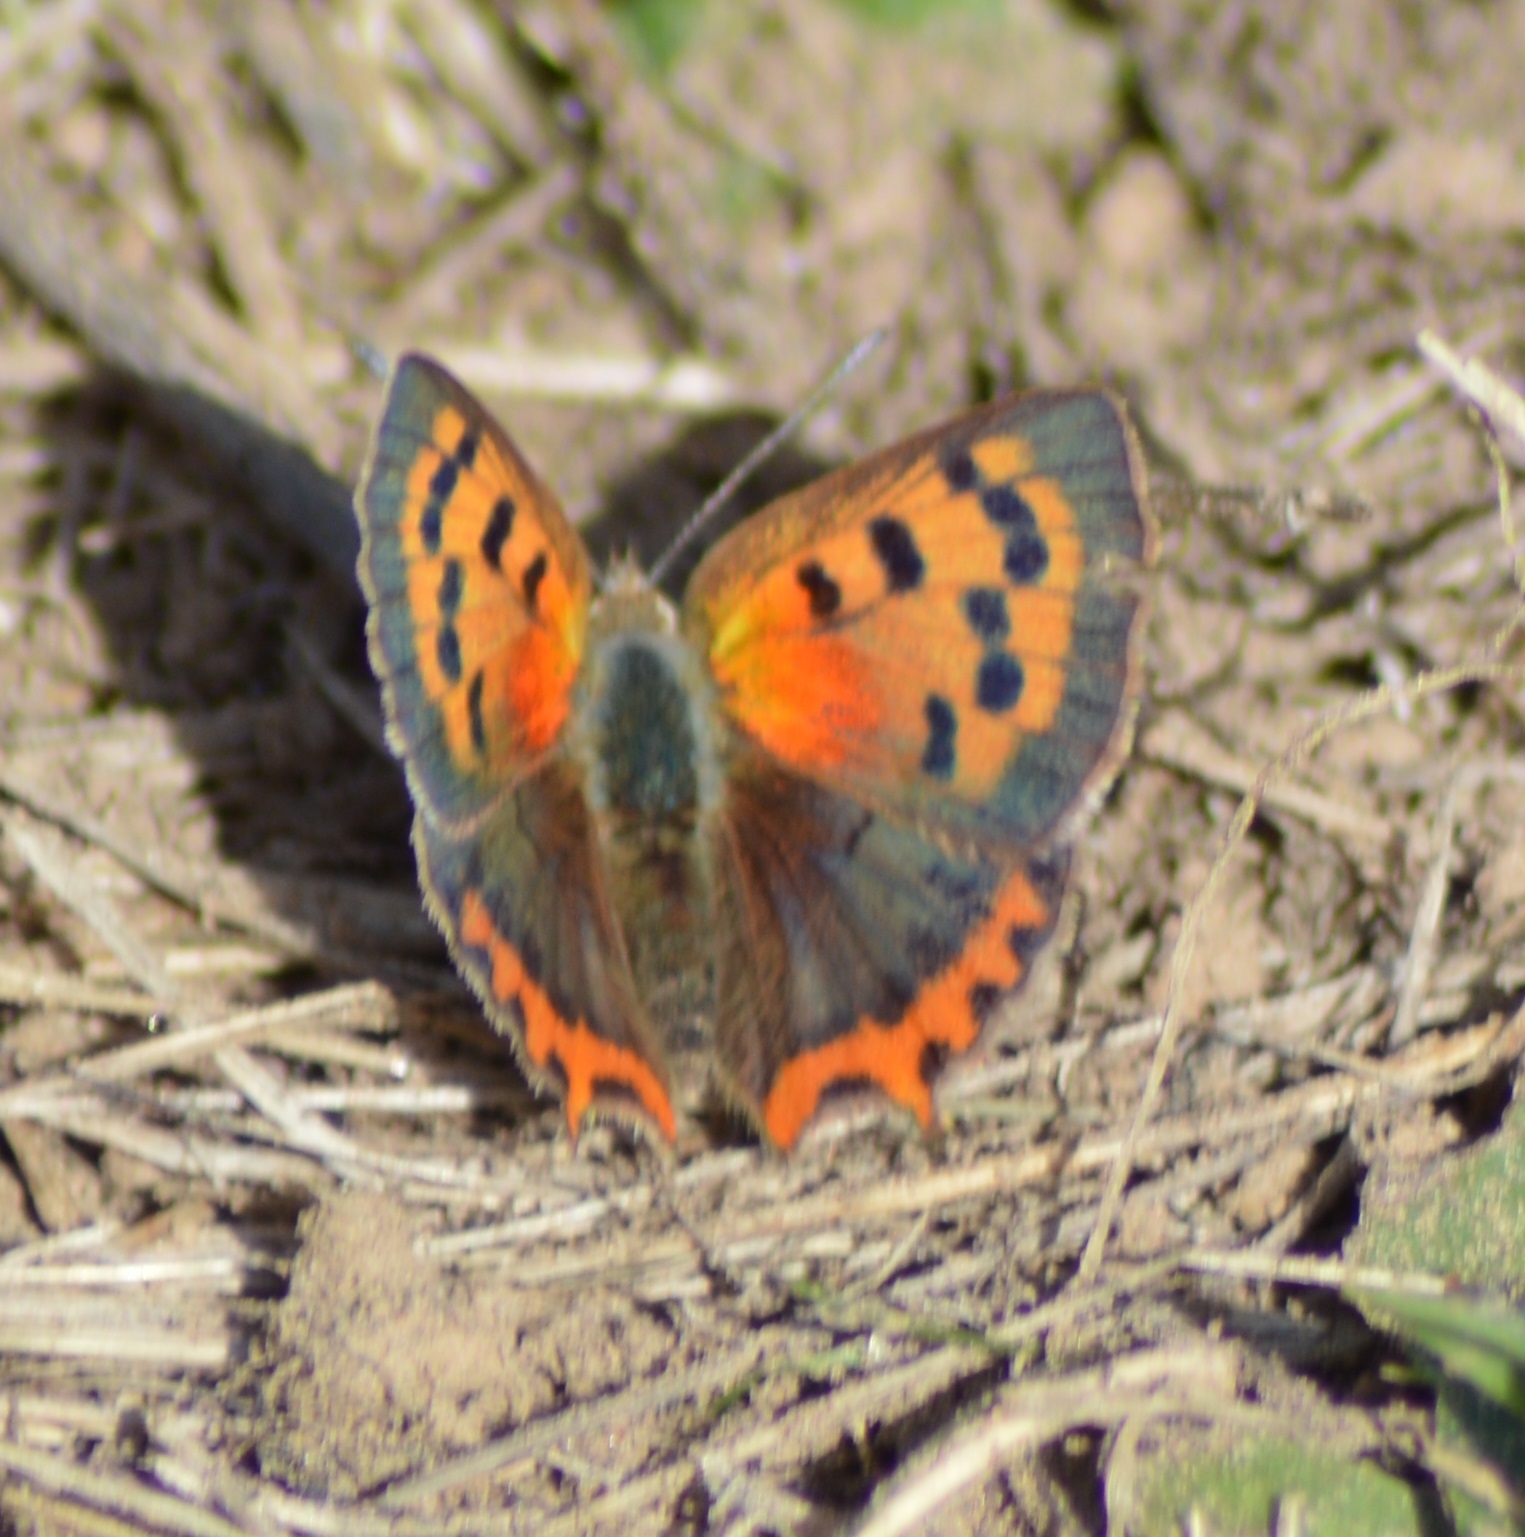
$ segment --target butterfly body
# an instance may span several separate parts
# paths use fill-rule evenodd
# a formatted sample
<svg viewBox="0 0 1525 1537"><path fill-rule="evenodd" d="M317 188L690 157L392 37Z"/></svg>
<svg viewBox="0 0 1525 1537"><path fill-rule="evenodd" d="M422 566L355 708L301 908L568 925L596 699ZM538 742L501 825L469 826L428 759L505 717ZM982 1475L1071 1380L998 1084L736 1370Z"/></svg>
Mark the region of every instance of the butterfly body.
<svg viewBox="0 0 1525 1537"><path fill-rule="evenodd" d="M568 750L577 764L638 999L652 1027L652 1040L680 1115L699 1112L709 1081L709 1022L714 1015L712 938L707 918L713 906L711 850L724 803L726 742L708 674L689 639L679 632L676 610L633 566L622 567L592 606L588 655L574 701Z"/></svg>
<svg viewBox="0 0 1525 1537"><path fill-rule="evenodd" d="M749 520L705 555L678 610L631 566L618 567L596 593L585 551L551 496L486 412L438 365L411 355L396 367L357 500L372 657L417 808L414 837L425 896L457 963L536 1080L561 1092L574 1133L591 1110L629 1120L673 1141L680 1121L716 1099L740 1109L777 1145L790 1147L828 1097L872 1086L931 1124L933 1079L942 1060L974 1046L991 1011L1020 985L1054 926L1068 862L1063 839L1078 810L1107 784L1124 750L1135 682L1129 647L1140 604L1128 574L1150 558L1153 539L1136 448L1120 404L1101 391L1019 397L971 413L816 482Z"/></svg>

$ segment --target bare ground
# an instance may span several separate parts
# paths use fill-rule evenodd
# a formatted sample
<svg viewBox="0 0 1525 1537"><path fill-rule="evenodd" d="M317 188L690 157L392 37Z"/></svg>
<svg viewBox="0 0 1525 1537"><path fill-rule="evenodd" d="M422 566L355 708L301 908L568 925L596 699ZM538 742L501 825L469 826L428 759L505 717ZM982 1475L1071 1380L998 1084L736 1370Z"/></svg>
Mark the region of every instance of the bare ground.
<svg viewBox="0 0 1525 1537"><path fill-rule="evenodd" d="M0 1000L0 1357L6 1388L0 1519L18 1532L1082 1531L1129 1524L1152 1455L1251 1432L1296 1435L1424 1484L1432 1426L1422 1401L1379 1387L1384 1347L1326 1293L1273 1284L1290 1257L1338 1259L1370 1191L1388 1201L1499 1124L1522 1043L1525 827L1514 578L1483 435L1413 342L1425 325L1510 372L1522 291L1525 6L964 3L899 27L832 0L662 8L424 0L292 6L37 0L0 21ZM786 1162L739 1137L683 1147L674 1165L607 1129L569 1145L557 1108L534 1100L447 966L415 895L402 776L384 752L361 648L346 497L380 393L364 349L436 351L498 408L601 548L653 549L751 442L870 326L889 322L893 341L766 474L754 497L1002 387L1108 378L1126 391L1150 440L1163 531L1136 754L1082 846L1070 953L1055 957L989 1053L944 1086L945 1136L929 1144L881 1112L831 1124ZM1209 887L1240 797L1289 754ZM660 11L681 47L659 68L638 61ZM1464 664L1473 670L1371 705L1365 692ZM1155 1054L1169 1073L1137 1117ZM1174 961L1194 902L1196 948Z"/></svg>

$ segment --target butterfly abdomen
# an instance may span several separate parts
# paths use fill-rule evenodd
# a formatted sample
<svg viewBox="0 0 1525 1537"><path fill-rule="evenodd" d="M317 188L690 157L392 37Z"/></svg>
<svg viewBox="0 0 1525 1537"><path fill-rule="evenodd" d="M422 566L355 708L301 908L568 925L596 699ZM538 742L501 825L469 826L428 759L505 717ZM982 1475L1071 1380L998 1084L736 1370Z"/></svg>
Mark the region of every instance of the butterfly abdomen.
<svg viewBox="0 0 1525 1537"><path fill-rule="evenodd" d="M700 832L715 812L722 782L708 685L699 659L685 640L661 630L621 627L594 639L586 661L571 748L580 764L608 876L608 887L626 943L638 996L663 1042L671 1082L679 1098L698 1103L709 1076L704 1058L713 1008L712 902L706 838Z"/></svg>

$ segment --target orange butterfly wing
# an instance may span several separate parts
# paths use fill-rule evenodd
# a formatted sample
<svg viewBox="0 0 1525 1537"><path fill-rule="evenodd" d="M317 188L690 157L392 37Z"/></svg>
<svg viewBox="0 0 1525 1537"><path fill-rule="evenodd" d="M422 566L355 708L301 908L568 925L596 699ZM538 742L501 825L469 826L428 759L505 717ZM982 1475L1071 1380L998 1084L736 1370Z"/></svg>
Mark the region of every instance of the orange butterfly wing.
<svg viewBox="0 0 1525 1537"><path fill-rule="evenodd" d="M1120 404L1103 391L1018 396L967 414L850 466L778 502L719 544L696 569L685 604L688 631L709 662L734 739L716 864L721 940L716 1048L735 1095L787 1147L831 1090L872 1083L930 1123L930 1079L939 1059L972 1046L994 1001L1016 989L1056 920L1067 858L1052 848L1072 809L1102 789L1125 748L1134 682L1130 643L1140 604L1126 573L1151 559L1154 540L1137 446Z"/></svg>
<svg viewBox="0 0 1525 1537"><path fill-rule="evenodd" d="M1019 988L1057 921L1069 856L1062 849L1001 860L952 851L915 830L766 762L753 761L737 773L729 789L717 869L717 1006L712 1035L724 1086L778 1146L789 1148L830 1093L872 1085L911 1111L925 1128L933 1123L932 1081L946 1058L974 1047L994 1006Z"/></svg>
<svg viewBox="0 0 1525 1537"><path fill-rule="evenodd" d="M677 1128L657 1046L636 991L598 837L566 739L587 633L592 581L586 551L555 500L485 411L445 370L426 358L410 354L394 370L355 503L362 533L358 570L369 604L368 635L373 666L381 681L390 742L403 760L417 809L413 838L428 907L447 938L456 965L477 992L494 1024L512 1039L531 1076L562 1093L573 1130L594 1103L653 1125L670 1141Z"/></svg>

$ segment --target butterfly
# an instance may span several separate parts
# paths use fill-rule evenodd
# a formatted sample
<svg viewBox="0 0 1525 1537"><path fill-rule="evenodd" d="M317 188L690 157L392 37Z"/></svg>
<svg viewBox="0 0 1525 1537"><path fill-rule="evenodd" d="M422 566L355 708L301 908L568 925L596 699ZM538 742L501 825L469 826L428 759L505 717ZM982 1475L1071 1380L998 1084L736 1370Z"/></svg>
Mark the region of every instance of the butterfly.
<svg viewBox="0 0 1525 1537"><path fill-rule="evenodd" d="M436 361L410 353L395 364L356 497L370 656L416 810L413 838L424 899L462 973L536 1085L559 1092L574 1137L591 1115L626 1121L674 1143L680 1123L721 1105L739 1109L777 1148L790 1149L827 1100L874 1088L931 1128L939 1065L975 1046L991 1013L1020 986L1056 925L1075 817L1102 794L1126 753L1135 694L1140 571L1156 543L1139 449L1122 402L1100 388L1008 396L881 450L774 502L713 545L690 577L680 611L628 560L596 582L589 553L554 497L485 408Z"/></svg>

